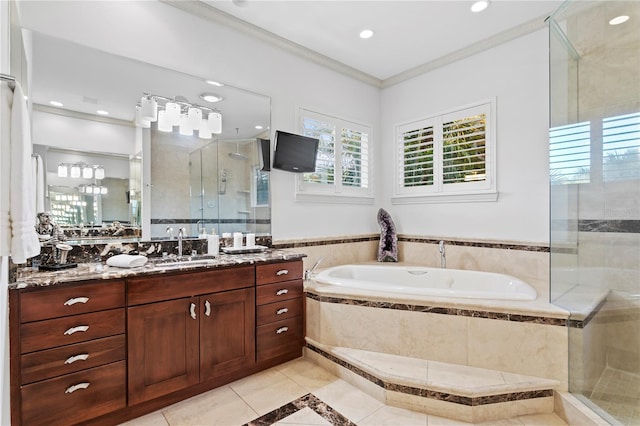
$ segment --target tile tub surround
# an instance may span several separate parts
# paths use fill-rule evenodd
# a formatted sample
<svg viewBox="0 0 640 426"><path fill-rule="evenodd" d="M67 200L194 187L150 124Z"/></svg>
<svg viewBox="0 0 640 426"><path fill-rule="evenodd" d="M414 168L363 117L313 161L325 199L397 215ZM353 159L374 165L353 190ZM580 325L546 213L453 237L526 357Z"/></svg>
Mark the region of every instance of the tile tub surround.
<svg viewBox="0 0 640 426"><path fill-rule="evenodd" d="M556 380L560 383L559 390L567 390L568 312L544 301L527 302L415 297L411 299L403 299L389 293L353 295L354 290L322 285L309 280L306 284L307 298L307 337L324 345L365 350L502 371ZM391 297L397 298L391 303Z"/></svg>
<svg viewBox="0 0 640 426"><path fill-rule="evenodd" d="M447 258L447 267L454 269L461 269L501 273L514 276L523 280L535 287L540 296L548 298L549 292L549 246L536 243L496 241L474 241L398 234L399 261L414 265L440 267L440 255L438 251L438 242L444 240ZM273 248L294 249L307 255L304 264L305 269L312 267L318 259L323 258L321 268L353 263L376 262L380 234L375 234L292 240L273 240Z"/></svg>
<svg viewBox="0 0 640 426"><path fill-rule="evenodd" d="M559 385L557 381L478 368L346 348L324 346L307 338L305 356L384 403L389 405L468 422L481 422L508 418L529 414L552 413L554 389Z"/></svg>

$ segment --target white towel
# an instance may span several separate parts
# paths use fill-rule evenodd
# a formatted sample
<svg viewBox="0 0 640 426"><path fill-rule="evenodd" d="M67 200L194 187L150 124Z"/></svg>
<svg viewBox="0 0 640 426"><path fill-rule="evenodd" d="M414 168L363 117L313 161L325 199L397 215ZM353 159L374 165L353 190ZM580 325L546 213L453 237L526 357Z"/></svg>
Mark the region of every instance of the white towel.
<svg viewBox="0 0 640 426"><path fill-rule="evenodd" d="M17 264L26 263L27 259L40 254L40 246L35 227L36 214L35 209L35 187L32 179L31 166L32 145L28 112L26 101L20 85L16 82L13 95L13 101L11 111L11 136L10 140L11 146L11 163L9 188L10 192L10 215L12 235L11 246L11 253L12 261Z"/></svg>
<svg viewBox="0 0 640 426"><path fill-rule="evenodd" d="M13 92L6 83L0 83L0 118L2 122L0 126L0 181L3 185L0 189L0 256L9 256L11 248L11 232L9 190L11 161L10 156L11 149L10 136L10 115Z"/></svg>
<svg viewBox="0 0 640 426"><path fill-rule="evenodd" d="M38 154L34 154L32 157L32 176L35 187L35 210L36 214L45 211L45 189L45 177L46 173L43 162L42 157Z"/></svg>
<svg viewBox="0 0 640 426"><path fill-rule="evenodd" d="M125 268L130 268L144 266L148 260L146 256L139 255L135 255L119 254L121 255L116 255L107 259L107 265L116 267Z"/></svg>

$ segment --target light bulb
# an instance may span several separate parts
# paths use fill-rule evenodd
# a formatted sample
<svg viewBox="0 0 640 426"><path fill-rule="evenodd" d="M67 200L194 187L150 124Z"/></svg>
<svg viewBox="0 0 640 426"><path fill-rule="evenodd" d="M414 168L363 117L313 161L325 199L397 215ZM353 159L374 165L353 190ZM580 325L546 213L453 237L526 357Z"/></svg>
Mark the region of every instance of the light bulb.
<svg viewBox="0 0 640 426"><path fill-rule="evenodd" d="M218 134L222 133L222 117L220 113L216 112L211 112L208 116L208 126L210 130L213 134Z"/></svg>
<svg viewBox="0 0 640 426"><path fill-rule="evenodd" d="M189 119L187 115L186 114L182 114L181 116L179 129L179 133L182 135L189 136L193 135L193 129L190 125Z"/></svg>
<svg viewBox="0 0 640 426"><path fill-rule="evenodd" d="M180 107L177 103L173 102L167 102L165 105L165 118L171 126L179 125L180 119Z"/></svg>
<svg viewBox="0 0 640 426"><path fill-rule="evenodd" d="M193 107L188 109L188 118L190 127L194 130L198 130L202 117L202 111L198 108L193 108Z"/></svg>
<svg viewBox="0 0 640 426"><path fill-rule="evenodd" d="M68 176L68 168L66 164L62 163L61 162L58 166L57 173L58 177L63 177L63 178Z"/></svg>
<svg viewBox="0 0 640 426"><path fill-rule="evenodd" d="M163 110L161 110L158 114L157 128L159 131L166 132L172 132L173 130L173 126L171 122L167 117L167 111Z"/></svg>
<svg viewBox="0 0 640 426"><path fill-rule="evenodd" d="M93 169L92 167L87 165L82 168L82 177L85 179L91 179L93 176Z"/></svg>
<svg viewBox="0 0 640 426"><path fill-rule="evenodd" d="M157 119L158 107L156 99L152 97L148 96L143 96L141 100L141 118L148 121L155 122Z"/></svg>
<svg viewBox="0 0 640 426"><path fill-rule="evenodd" d="M70 174L71 178L80 178L81 174L81 169L79 165L77 164L75 164L71 166Z"/></svg>
<svg viewBox="0 0 640 426"><path fill-rule="evenodd" d="M95 178L99 180L104 179L105 177L105 171L103 166L97 166L95 170Z"/></svg>

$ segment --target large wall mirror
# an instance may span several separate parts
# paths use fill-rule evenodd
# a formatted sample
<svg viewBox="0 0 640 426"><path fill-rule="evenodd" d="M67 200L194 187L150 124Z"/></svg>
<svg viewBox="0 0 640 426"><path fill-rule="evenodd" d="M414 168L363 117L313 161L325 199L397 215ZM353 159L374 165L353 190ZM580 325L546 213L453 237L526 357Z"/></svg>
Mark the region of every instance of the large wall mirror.
<svg viewBox="0 0 640 426"><path fill-rule="evenodd" d="M78 238L105 237L155 239L172 237L183 226L191 237L214 230L218 233L240 231L266 235L271 233L268 160L263 158L263 145L269 143L270 98L215 81L215 75L198 77L140 62L34 32L25 30L25 38L31 46L30 70L34 153L41 155L45 168L45 209L52 211L57 222Z"/></svg>

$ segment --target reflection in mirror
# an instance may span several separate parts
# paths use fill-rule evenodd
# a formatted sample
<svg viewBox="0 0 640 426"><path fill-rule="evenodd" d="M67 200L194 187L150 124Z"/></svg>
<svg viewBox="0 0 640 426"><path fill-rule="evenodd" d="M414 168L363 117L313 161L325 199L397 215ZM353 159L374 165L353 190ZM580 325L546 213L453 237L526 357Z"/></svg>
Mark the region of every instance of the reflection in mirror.
<svg viewBox="0 0 640 426"><path fill-rule="evenodd" d="M242 231L269 235L270 220L268 173L257 174L255 168L259 161L255 141L259 138L269 139L271 98L227 85L212 85L209 79L193 76L104 52L30 31L33 70L32 87L34 151L47 159L47 185L51 187L47 206L61 211L55 220L69 225L110 227L113 222L142 229L142 239L167 238L166 228L186 227L190 236L196 236L203 224L209 234L214 226L217 232ZM57 178L57 167L65 163L69 177L72 165L93 166L103 165L106 176L100 179L93 178ZM108 156L121 159L123 173L114 175L115 168L107 165ZM195 107L198 124L182 125ZM59 200L51 199L51 194L67 195L67 205L58 205ZM241 161L228 156L235 151L243 152L250 159ZM227 193L220 194L221 175L227 175ZM166 121L167 115L177 112L185 115L178 121ZM61 151L73 158L60 159ZM59 101L64 106L52 106L51 101ZM198 160L199 174L192 172ZM206 94L218 95L217 101ZM79 158L98 155L102 158ZM92 197L87 197L87 188L91 191Z"/></svg>

